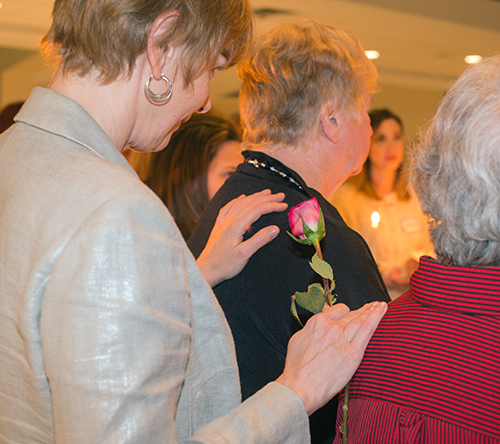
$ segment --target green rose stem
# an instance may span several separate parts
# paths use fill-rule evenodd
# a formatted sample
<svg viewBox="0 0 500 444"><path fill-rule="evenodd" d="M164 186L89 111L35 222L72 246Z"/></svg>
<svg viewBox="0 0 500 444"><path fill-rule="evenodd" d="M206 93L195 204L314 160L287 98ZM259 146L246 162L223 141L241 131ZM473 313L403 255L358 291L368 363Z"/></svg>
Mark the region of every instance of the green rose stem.
<svg viewBox="0 0 500 444"><path fill-rule="evenodd" d="M296 303L313 313L320 313L325 304L329 306L333 306L334 300L331 293L335 288L333 275L333 271L329 265L324 261L320 245L320 241L325 237L325 230L323 213L315 197L292 208L289 214L289 221L292 233L288 232L291 238L300 244L313 245L316 251L316 255L312 259L311 266L323 279L323 300L320 299L322 294L318 292L319 283L310 285L307 293L301 292L297 292L292 297L291 311L298 323L302 326L296 310ZM343 418L343 422L341 427L342 439L342 444L348 444L348 438L347 419L349 396L349 383L344 389ZM316 228L312 229L307 225L301 212L303 210L307 214L307 218L311 225ZM332 291L330 291L329 278L332 282ZM298 216L302 223L298 224ZM319 265L316 257L320 260ZM337 298L335 294L335 303Z"/></svg>
<svg viewBox="0 0 500 444"><path fill-rule="evenodd" d="M348 444L348 426L349 392L350 387L348 383L344 389L344 400L342 409L343 413L343 420L341 428L342 440L342 444ZM327 279L323 277L323 280L325 292L325 299L329 306L333 306L329 283ZM322 260L324 261L320 245L320 241L316 237L312 242L318 256Z"/></svg>
<svg viewBox="0 0 500 444"><path fill-rule="evenodd" d="M343 413L343 420L341 428L342 440L342 444L348 444L348 421L349 389L350 387L348 383L344 389L344 400L342 409ZM323 277L323 280L325 292L324 291L325 299L330 307L333 305L332 300L332 296L330 292L330 288L329 284L328 279ZM318 238L312 240L312 243L315 249L318 256L321 260L324 260L323 257L320 245L320 242Z"/></svg>
<svg viewBox="0 0 500 444"><path fill-rule="evenodd" d="M348 444L348 421L349 389L350 387L348 383L344 389L344 400L342 409L343 413L343 419L341 431L342 435L342 443L344 444Z"/></svg>
<svg viewBox="0 0 500 444"><path fill-rule="evenodd" d="M342 444L348 444L348 420L349 398L349 391L350 387L348 383L344 389L344 399L342 409L343 415L343 420L341 428L342 440ZM329 306L333 306L332 297L330 291L330 287L329 283L327 279L323 277L324 289L324 294L325 300ZM320 244L320 239L316 237L310 240L315 249L319 259L324 260Z"/></svg>
<svg viewBox="0 0 500 444"><path fill-rule="evenodd" d="M325 300L329 306L333 306L332 297L328 280L324 277L323 276L324 290L324 294ZM313 245L319 258L319 259L324 260L323 257L320 245L320 242L318 238L317 238L312 241Z"/></svg>

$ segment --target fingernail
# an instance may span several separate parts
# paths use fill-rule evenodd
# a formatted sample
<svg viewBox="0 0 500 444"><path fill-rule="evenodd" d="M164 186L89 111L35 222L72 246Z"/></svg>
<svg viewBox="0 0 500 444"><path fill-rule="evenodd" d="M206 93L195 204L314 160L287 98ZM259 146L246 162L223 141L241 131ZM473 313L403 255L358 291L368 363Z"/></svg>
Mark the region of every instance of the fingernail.
<svg viewBox="0 0 500 444"><path fill-rule="evenodd" d="M279 231L278 227L272 226L274 227L270 227L270 234L272 238L273 236L273 238L277 236L279 232Z"/></svg>

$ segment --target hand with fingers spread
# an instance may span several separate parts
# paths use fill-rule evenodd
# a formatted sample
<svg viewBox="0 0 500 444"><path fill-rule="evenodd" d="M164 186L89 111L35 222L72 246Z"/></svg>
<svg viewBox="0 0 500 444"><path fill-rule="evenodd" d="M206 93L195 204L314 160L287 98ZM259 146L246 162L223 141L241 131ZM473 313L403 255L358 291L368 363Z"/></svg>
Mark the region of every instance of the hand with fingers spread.
<svg viewBox="0 0 500 444"><path fill-rule="evenodd" d="M283 193L272 194L268 189L248 196L242 195L231 201L221 209L218 216L205 248L197 259L197 263L206 280L212 287L225 280L232 278L242 270L252 255L260 248L267 244L278 235L280 229L276 226L269 226L262 229L245 242L242 238L251 225L263 215L273 212L284 211L288 205L282 202L285 197Z"/></svg>
<svg viewBox="0 0 500 444"><path fill-rule="evenodd" d="M305 327L291 338L288 347L284 372L276 381L292 390L301 398L309 415L326 404L331 399L348 383L360 364L369 341L387 309L387 304L383 302L373 302L364 306L358 310L349 312L347 305L339 304L327 308L321 313L310 318Z"/></svg>

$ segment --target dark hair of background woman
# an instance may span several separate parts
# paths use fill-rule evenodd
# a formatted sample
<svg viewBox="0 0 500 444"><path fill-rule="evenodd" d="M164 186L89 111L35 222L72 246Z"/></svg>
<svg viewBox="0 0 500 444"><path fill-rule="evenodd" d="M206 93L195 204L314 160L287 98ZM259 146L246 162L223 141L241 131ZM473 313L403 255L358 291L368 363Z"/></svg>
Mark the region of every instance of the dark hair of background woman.
<svg viewBox="0 0 500 444"><path fill-rule="evenodd" d="M230 141L241 141L237 128L229 121L221 117L211 114L194 114L189 121L182 124L172 137L167 147L163 151L151 154L149 175L145 182L162 200L170 211L184 238L188 239L196 224L202 212L209 202L207 187L207 172L210 164L223 144Z"/></svg>
<svg viewBox="0 0 500 444"><path fill-rule="evenodd" d="M15 102L5 106L0 113L0 134L6 130L15 123L14 118L20 110L24 102Z"/></svg>
<svg viewBox="0 0 500 444"><path fill-rule="evenodd" d="M358 175L352 178L352 182L358 185L359 189L368 196L377 200L382 199L376 192L373 186L370 175L370 159L368 157L363 166L362 172ZM400 117L387 109L376 109L369 112L370 122L374 134L385 120L394 119L399 125L403 134L404 129L403 123ZM411 196L410 192L408 189L408 180L404 172L404 161L397 170L394 188L398 196L398 200L409 200Z"/></svg>

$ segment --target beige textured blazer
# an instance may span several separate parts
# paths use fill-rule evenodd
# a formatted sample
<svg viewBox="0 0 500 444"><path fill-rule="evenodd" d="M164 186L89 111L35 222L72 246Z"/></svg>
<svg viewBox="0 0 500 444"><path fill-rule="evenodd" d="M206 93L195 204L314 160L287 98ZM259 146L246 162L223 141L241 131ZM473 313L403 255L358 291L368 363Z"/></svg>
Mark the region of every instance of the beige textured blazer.
<svg viewBox="0 0 500 444"><path fill-rule="evenodd" d="M96 122L75 102L48 89L36 88L16 119L18 123L0 136L0 437L1 443L174 443L178 441L213 443L308 443L309 437L307 416L300 400L290 391L275 382L241 405L233 341L223 314L165 206L139 179Z"/></svg>

